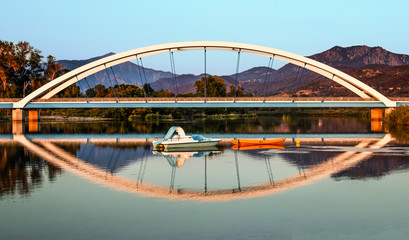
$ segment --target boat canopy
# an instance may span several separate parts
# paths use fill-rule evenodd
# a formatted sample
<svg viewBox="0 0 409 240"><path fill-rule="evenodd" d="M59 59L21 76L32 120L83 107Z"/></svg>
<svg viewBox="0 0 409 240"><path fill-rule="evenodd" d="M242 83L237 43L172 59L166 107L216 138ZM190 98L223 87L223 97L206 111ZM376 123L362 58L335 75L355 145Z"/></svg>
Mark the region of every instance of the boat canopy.
<svg viewBox="0 0 409 240"><path fill-rule="evenodd" d="M199 142L206 141L211 141L212 139L205 137L201 135L192 135L192 137L194 140L198 140Z"/></svg>
<svg viewBox="0 0 409 240"><path fill-rule="evenodd" d="M177 133L180 137L184 137L186 136L184 131L181 127L177 126L172 126L168 131L163 140L164 140L172 138L175 133Z"/></svg>

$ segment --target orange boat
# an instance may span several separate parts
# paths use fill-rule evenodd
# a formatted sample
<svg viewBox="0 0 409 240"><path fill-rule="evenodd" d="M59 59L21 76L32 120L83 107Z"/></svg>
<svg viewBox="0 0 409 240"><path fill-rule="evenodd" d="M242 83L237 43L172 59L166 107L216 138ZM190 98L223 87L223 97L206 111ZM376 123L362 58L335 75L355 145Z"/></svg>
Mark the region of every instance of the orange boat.
<svg viewBox="0 0 409 240"><path fill-rule="evenodd" d="M232 140L232 143L241 147L247 146L262 145L267 145L282 144L285 140L287 138L278 138L280 139L264 140L245 139L242 139Z"/></svg>
<svg viewBox="0 0 409 240"><path fill-rule="evenodd" d="M235 145L230 148L233 150L246 150L263 149L285 149L285 146L281 144L275 144L273 145L259 145L243 146Z"/></svg>

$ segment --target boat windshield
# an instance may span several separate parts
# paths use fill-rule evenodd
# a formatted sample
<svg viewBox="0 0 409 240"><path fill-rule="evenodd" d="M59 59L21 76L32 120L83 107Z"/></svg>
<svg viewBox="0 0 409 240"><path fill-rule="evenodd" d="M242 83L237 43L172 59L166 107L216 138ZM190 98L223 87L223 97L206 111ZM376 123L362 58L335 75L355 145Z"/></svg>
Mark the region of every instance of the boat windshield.
<svg viewBox="0 0 409 240"><path fill-rule="evenodd" d="M192 135L192 137L194 140L203 141L209 141L212 140L201 135Z"/></svg>
<svg viewBox="0 0 409 240"><path fill-rule="evenodd" d="M181 137L185 137L185 133L183 129L182 128L177 126L174 126L170 128L164 138L164 139L168 139L172 138L175 134L179 135Z"/></svg>

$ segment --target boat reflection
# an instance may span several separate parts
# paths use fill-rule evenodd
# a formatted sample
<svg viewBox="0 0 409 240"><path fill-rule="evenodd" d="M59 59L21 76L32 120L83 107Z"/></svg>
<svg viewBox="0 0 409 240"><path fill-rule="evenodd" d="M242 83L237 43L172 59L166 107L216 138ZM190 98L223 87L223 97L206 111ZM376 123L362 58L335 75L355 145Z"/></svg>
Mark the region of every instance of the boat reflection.
<svg viewBox="0 0 409 240"><path fill-rule="evenodd" d="M217 147L213 147L211 151L211 149L206 149L209 151L195 151L177 152L157 151L153 151L151 152L155 155L163 156L168 162L172 167L182 167L187 159L194 158L198 158L209 155L210 154L215 154L220 153L219 149Z"/></svg>

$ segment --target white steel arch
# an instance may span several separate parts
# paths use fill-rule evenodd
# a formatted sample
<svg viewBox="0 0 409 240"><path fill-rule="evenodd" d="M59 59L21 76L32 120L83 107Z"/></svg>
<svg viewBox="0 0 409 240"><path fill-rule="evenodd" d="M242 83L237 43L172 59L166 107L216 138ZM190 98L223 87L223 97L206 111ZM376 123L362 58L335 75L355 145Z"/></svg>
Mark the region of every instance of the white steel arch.
<svg viewBox="0 0 409 240"><path fill-rule="evenodd" d="M205 49L210 50L239 51L262 56L271 57L291 63L295 65L300 66L317 73L342 85L359 96L366 99L372 97L385 104L386 107L396 107L396 102L392 101L374 89L362 82L345 73L327 65L300 55L272 48L249 44L229 42L211 41L194 41L192 42L181 42L155 45L127 51L106 57L87 64L71 71L55 79L36 90L18 102L13 104L13 108L23 108L28 103L37 98L48 99L67 87L88 76L105 69L119 64L139 58L169 52L189 50L201 50Z"/></svg>

